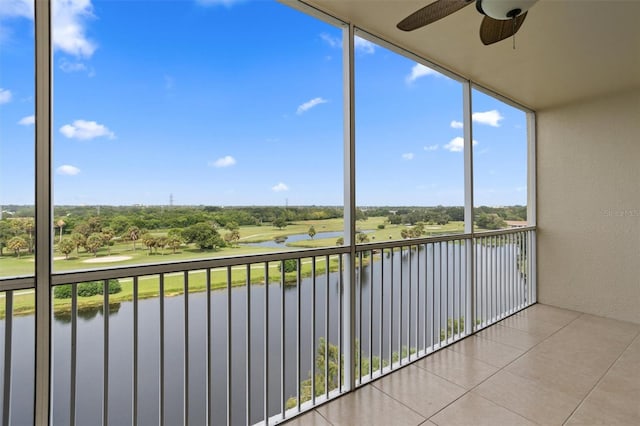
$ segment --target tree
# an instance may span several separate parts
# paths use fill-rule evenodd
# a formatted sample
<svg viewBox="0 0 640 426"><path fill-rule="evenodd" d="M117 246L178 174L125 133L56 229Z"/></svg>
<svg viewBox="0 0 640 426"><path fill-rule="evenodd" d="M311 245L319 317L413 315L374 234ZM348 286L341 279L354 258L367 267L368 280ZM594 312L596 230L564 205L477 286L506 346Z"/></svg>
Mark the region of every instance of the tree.
<svg viewBox="0 0 640 426"><path fill-rule="evenodd" d="M23 232L27 234L28 242L28 250L30 253L33 252L33 244L35 228L35 219L31 217L26 218L20 218L18 223L20 228Z"/></svg>
<svg viewBox="0 0 640 426"><path fill-rule="evenodd" d="M130 226L127 230L126 234L127 238L131 240L133 244L133 251L137 250L136 249L136 241L139 239L141 231L140 231L139 227L135 226Z"/></svg>
<svg viewBox="0 0 640 426"><path fill-rule="evenodd" d="M20 257L20 254L21 250L27 249L29 246L27 242L24 238L20 237L14 237L10 239L9 239L7 243L7 248L11 250L13 250L17 257Z"/></svg>
<svg viewBox="0 0 640 426"><path fill-rule="evenodd" d="M157 242L155 237L149 233L144 233L141 238L144 245L146 246L148 250L148 254L151 255L154 247L155 247Z"/></svg>
<svg viewBox="0 0 640 426"><path fill-rule="evenodd" d="M312 224L308 230L308 235L309 235L312 240L316 234L316 231L314 226Z"/></svg>
<svg viewBox="0 0 640 426"><path fill-rule="evenodd" d="M64 239L58 243L58 250L65 255L65 259L69 260L69 255L76 247L75 243L72 240L68 239Z"/></svg>
<svg viewBox="0 0 640 426"><path fill-rule="evenodd" d="M237 231L239 230L239 226L237 222L233 221L230 221L226 223L225 228L229 231L234 232L232 231Z"/></svg>
<svg viewBox="0 0 640 426"><path fill-rule="evenodd" d="M200 222L186 228L183 232L183 236L188 243L195 243L197 247L202 250L207 249L217 249L226 245L215 228L211 223L204 222Z"/></svg>
<svg viewBox="0 0 640 426"><path fill-rule="evenodd" d="M234 245L240 238L240 234L238 229L235 229L225 234L224 238L225 242L231 246L235 246Z"/></svg>
<svg viewBox="0 0 640 426"><path fill-rule="evenodd" d="M369 242L369 238L367 234L362 232L360 232L356 234L356 239L358 243L365 243Z"/></svg>
<svg viewBox="0 0 640 426"><path fill-rule="evenodd" d="M279 228L277 229L282 229L287 226L287 222L284 216L278 216L273 222L273 226Z"/></svg>
<svg viewBox="0 0 640 426"><path fill-rule="evenodd" d="M0 256L4 255L3 254L3 250L7 245L8 241L14 234L11 225L6 221L0 221Z"/></svg>
<svg viewBox="0 0 640 426"><path fill-rule="evenodd" d="M174 255L176 252L178 250L183 243L183 240L181 236L173 235L168 235L167 240L167 246L172 249Z"/></svg>
<svg viewBox="0 0 640 426"><path fill-rule="evenodd" d="M336 241L336 245L339 246L345 245L344 244L344 239L343 237L339 237Z"/></svg>
<svg viewBox="0 0 640 426"><path fill-rule="evenodd" d="M97 252L100 247L102 247L103 243L102 235L99 233L93 233L86 239L85 246L86 250L93 253L94 257L97 257Z"/></svg>
<svg viewBox="0 0 640 426"><path fill-rule="evenodd" d="M113 243L112 239L114 238L115 234L113 230L109 227L106 227L102 229L101 236L103 243L107 248L109 256L111 254L110 250Z"/></svg>
<svg viewBox="0 0 640 426"><path fill-rule="evenodd" d="M63 242L62 241L63 229L66 224L66 222L61 218L57 220L55 224L59 229L59 243Z"/></svg>
<svg viewBox="0 0 640 426"><path fill-rule="evenodd" d="M410 233L408 229L407 228L403 228L400 233L402 238L404 239L408 239L410 237Z"/></svg>
<svg viewBox="0 0 640 426"><path fill-rule="evenodd" d="M163 256L165 247L168 245L168 237L164 236L162 236L156 238L156 245L155 243L156 253L158 249L161 249L162 253Z"/></svg>
<svg viewBox="0 0 640 426"><path fill-rule="evenodd" d="M79 247L83 247L85 246L86 238L83 234L75 232L73 232L70 237L72 242L74 243L77 255L78 253L79 255Z"/></svg>
<svg viewBox="0 0 640 426"><path fill-rule="evenodd" d="M494 230L504 228L506 227L506 223L498 214L494 213L486 214L488 213L480 213L476 220L476 225L481 228Z"/></svg>

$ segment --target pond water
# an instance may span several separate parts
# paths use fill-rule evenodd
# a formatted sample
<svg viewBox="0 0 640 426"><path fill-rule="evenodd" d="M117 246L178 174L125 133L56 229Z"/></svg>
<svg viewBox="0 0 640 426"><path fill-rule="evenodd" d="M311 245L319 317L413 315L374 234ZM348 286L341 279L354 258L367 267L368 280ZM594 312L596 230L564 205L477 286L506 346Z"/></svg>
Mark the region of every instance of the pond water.
<svg viewBox="0 0 640 426"><path fill-rule="evenodd" d="M288 236L284 242L280 243L273 240L263 241L265 242L249 243L240 243L240 245L245 246L269 247L272 248L286 248L287 243L302 241L311 239L308 234L294 234ZM343 236L343 231L335 231L333 232L318 232L314 237L314 239L331 238L338 238Z"/></svg>
<svg viewBox="0 0 640 426"><path fill-rule="evenodd" d="M251 423L261 421L263 412L265 307L268 296L269 412L272 416L280 411L281 336L284 332L284 396L288 398L296 395L296 357L299 349L301 380L308 379L320 337L326 337L331 344L338 344L340 325L340 273L302 279L301 286L252 285L248 294L246 286L231 289L231 407L234 424L245 423L247 353L249 352ZM358 271L356 293L363 309L356 311L356 332L364 357L369 357L369 346L374 355L387 359L404 346L417 347L429 346L446 325L447 318L458 318L465 315L466 293L459 290L466 274L465 245L451 243L393 253L386 252ZM76 424L100 424L102 411L104 318L101 308L79 312L77 332L77 381ZM109 307L109 420L112 425L130 424L132 413L133 303L127 302ZM159 298L139 302L138 424L157 424L159 415L160 316ZM184 297L165 297L165 424L182 424L184 389ZM12 400L12 424L31 424L32 418L34 316L14 317L13 331ZM204 424L206 398L206 293L190 293L189 298L189 416L191 424ZM216 425L226 422L227 291L211 291L211 369L213 388L210 408ZM70 316L56 315L52 324L53 424L69 424L71 329ZM508 246L485 248L497 255L511 253ZM247 307L250 313L250 335L246 335ZM4 321L0 321L0 343L4 338ZM298 346L298 314L300 318L300 342ZM315 350L312 339L315 323ZM434 306L427 313L424 306Z"/></svg>

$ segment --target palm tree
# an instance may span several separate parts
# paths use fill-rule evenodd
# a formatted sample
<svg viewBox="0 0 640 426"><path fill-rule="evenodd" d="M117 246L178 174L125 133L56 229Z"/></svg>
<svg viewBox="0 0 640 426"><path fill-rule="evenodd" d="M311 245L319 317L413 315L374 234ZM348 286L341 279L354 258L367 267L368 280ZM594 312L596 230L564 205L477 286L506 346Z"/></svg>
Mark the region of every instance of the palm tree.
<svg viewBox="0 0 640 426"><path fill-rule="evenodd" d="M61 218L56 221L56 227L58 227L60 231L59 236L59 243L63 242L62 241L63 229L66 224L66 222Z"/></svg>
<svg viewBox="0 0 640 426"><path fill-rule="evenodd" d="M136 249L136 241L139 239L140 235L140 229L136 226L132 226L128 228L127 233L127 237L132 241L133 245L133 251L137 250Z"/></svg>

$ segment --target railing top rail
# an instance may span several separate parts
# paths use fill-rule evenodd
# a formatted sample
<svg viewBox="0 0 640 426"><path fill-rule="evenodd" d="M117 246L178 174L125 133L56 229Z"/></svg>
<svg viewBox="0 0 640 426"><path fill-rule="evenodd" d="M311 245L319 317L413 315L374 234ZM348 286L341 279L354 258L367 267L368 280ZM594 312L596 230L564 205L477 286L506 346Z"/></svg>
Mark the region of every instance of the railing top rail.
<svg viewBox="0 0 640 426"><path fill-rule="evenodd" d="M219 258L186 260L182 261L153 264L134 265L130 266L57 272L52 275L51 284L56 285L77 282L121 278L198 270L219 268L242 265L311 257L344 254L349 252L349 246L340 246L314 249L297 250ZM536 226L527 226L527 227L477 232L473 234L455 234L430 237L359 244L355 247L357 252L386 249L449 241L469 240L475 237L479 238L511 234L536 230ZM31 289L35 287L33 277L9 277L0 279L0 291Z"/></svg>
<svg viewBox="0 0 640 426"><path fill-rule="evenodd" d="M32 276L28 277L16 277L4 278L0 279L0 292L6 291L31 289L35 288L35 278Z"/></svg>
<svg viewBox="0 0 640 426"><path fill-rule="evenodd" d="M488 231L474 232L474 236L479 238L484 237L501 235L510 234L515 234L521 232L532 231L536 230L536 226L525 226L527 227L512 228L492 231Z"/></svg>
<svg viewBox="0 0 640 426"><path fill-rule="evenodd" d="M374 249L386 249L410 246L449 241L468 240L472 238L471 234L452 234L433 237L415 238L390 241L382 241L369 243L359 244L356 247L356 251L368 251Z"/></svg>
<svg viewBox="0 0 640 426"><path fill-rule="evenodd" d="M200 259L154 264L138 265L134 266L60 272L53 274L51 284L56 285L88 281L123 278L181 272L229 267L269 262L275 262L284 260L334 255L348 253L349 247L329 247L329 248L289 251L241 256L206 259Z"/></svg>

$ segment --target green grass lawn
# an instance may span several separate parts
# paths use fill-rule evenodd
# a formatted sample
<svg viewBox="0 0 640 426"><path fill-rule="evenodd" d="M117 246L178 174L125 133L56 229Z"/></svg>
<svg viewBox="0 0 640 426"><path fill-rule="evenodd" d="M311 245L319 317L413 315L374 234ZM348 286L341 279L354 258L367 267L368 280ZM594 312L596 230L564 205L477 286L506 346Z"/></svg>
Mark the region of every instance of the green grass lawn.
<svg viewBox="0 0 640 426"><path fill-rule="evenodd" d="M34 299L33 290L16 291L14 298L14 315L26 315L34 312ZM138 297L141 299L159 296L159 275L139 277L138 282ZM165 296L174 296L184 293L184 273L165 274L164 282L165 290ZM206 290L206 270L197 270L188 273L188 292L201 292ZM109 296L110 303L118 303L133 300L133 279L119 279L122 288L121 292ZM212 291L227 288L227 268L211 269L210 281ZM245 266L232 267L231 283L233 287L246 285L247 279L247 270ZM253 285L265 284L265 264L256 264L251 266L250 275L250 280ZM103 302L103 295L88 297L78 297L79 308L86 308L102 306ZM52 298L54 313L67 312L71 310L71 299L60 299ZM283 278L279 269L279 262L269 262L269 282L279 282ZM302 277L308 277L312 275L312 259L302 259L300 272ZM327 267L325 257L316 259L316 275L324 275ZM329 271L338 271L338 256L332 256L329 262ZM285 273L285 283L295 283L297 278L297 272ZM5 304L0 302L0 318L4 318L5 312Z"/></svg>
<svg viewBox="0 0 640 426"><path fill-rule="evenodd" d="M311 238L307 240L287 244L279 248L248 246L227 247L216 251L198 249L192 246L183 247L174 254L170 248L158 253L150 254L141 241L137 242L135 252L132 243L118 242L108 250L104 248L99 249L97 258L81 249L79 254L72 253L67 261L61 253L54 252L54 272L171 262L178 261L268 253L275 251L308 248L335 247L337 238ZM275 228L270 225L241 227L240 232L241 237L240 242L258 242L271 240L277 236L305 234L312 225L317 233L343 231L343 219L304 221L293 223L282 229ZM357 230L366 231L371 242L402 239L400 234L405 225L385 225L386 217L373 217L356 223ZM0 276L14 276L33 275L35 266L33 255L23 255L19 258L5 250L5 255L0 257ZM426 236L463 233L463 222L451 222L445 226L425 225ZM158 276L139 278L139 298L154 297L158 295ZM14 298L14 310L16 314L33 312L33 295L18 290ZM165 290L168 295L181 293L183 289L182 274L170 275L165 277ZM205 287L205 275L203 270L190 273L189 291L203 291ZM123 291L110 297L114 303L132 299L131 279L121 281ZM212 272L212 289L226 288L226 271L223 269ZM243 285L246 281L246 269L242 267L233 268L232 285ZM264 283L264 267L260 265L252 270L251 279L252 283ZM100 306L102 302L102 295L78 300L84 306ZM70 310L70 300L54 299L54 309L59 310ZM277 263L270 263L270 277L274 280L280 280ZM89 263L94 259L107 259L116 256L122 256L127 258L114 262ZM301 273L305 276L311 275L311 266L308 260L303 262ZM324 262L317 263L317 273L324 273ZM0 302L0 317L4 316L5 304ZM164 235L166 230L153 231L155 235ZM337 269L337 260L330 268ZM287 280L295 279L295 272ZM385 229L377 228L384 223ZM221 229L221 234L227 232Z"/></svg>

